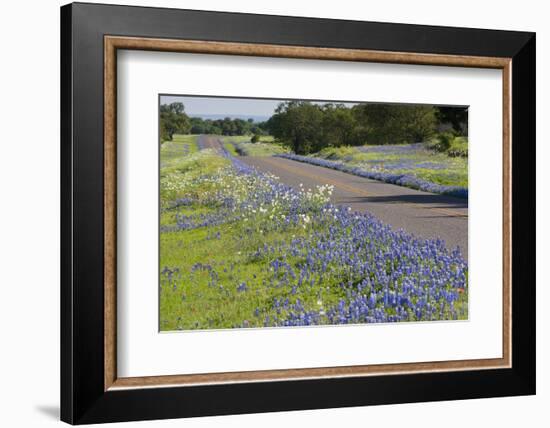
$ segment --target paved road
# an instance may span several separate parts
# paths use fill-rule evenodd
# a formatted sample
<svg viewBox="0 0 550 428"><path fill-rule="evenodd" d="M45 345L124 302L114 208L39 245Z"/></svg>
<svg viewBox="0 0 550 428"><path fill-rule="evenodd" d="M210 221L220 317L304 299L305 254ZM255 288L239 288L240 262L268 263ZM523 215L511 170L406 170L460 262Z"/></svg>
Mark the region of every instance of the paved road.
<svg viewBox="0 0 550 428"><path fill-rule="evenodd" d="M402 228L420 237L429 238L441 237L451 250L459 246L464 257L468 258L468 200L428 193L364 178L326 168L277 157L239 157L240 160L260 170L274 174L283 182L297 189L301 182L305 188L314 188L319 185L330 184L334 186L332 202L349 206L355 211L367 211L397 229ZM205 147L220 148L220 142L215 137L201 137Z"/></svg>
<svg viewBox="0 0 550 428"><path fill-rule="evenodd" d="M212 136L206 135L199 135L197 141L197 145L198 143L199 148L203 149L210 148L214 149L221 150L222 146L222 145L221 141L217 138Z"/></svg>

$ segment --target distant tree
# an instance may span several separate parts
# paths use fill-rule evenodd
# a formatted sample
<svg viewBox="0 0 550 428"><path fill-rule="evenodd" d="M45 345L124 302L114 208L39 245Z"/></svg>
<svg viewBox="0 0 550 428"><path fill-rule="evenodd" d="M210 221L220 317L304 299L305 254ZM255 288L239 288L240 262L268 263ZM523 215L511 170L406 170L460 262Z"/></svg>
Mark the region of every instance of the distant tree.
<svg viewBox="0 0 550 428"><path fill-rule="evenodd" d="M166 125L164 121L162 119L160 122L160 142L161 144L165 142L166 141L171 140L171 136L169 134L167 128L166 130Z"/></svg>
<svg viewBox="0 0 550 428"><path fill-rule="evenodd" d="M245 135L249 133L250 133L250 123L244 120L240 119L234 119L233 122L234 135Z"/></svg>
<svg viewBox="0 0 550 428"><path fill-rule="evenodd" d="M269 132L269 130L268 121L262 121L264 122L256 123L258 124L254 126L256 126L261 130L263 134L268 134Z"/></svg>
<svg viewBox="0 0 550 428"><path fill-rule="evenodd" d="M185 112L183 103L177 102L169 104L164 104L160 106L160 119L161 141L172 140L174 134L178 133L183 134L189 133L191 129L191 121Z"/></svg>
<svg viewBox="0 0 550 428"><path fill-rule="evenodd" d="M357 121L350 109L341 104L326 104L322 107L323 115L322 124L324 145L333 147L337 147L345 145L351 145L358 144L356 132Z"/></svg>
<svg viewBox="0 0 550 428"><path fill-rule="evenodd" d="M468 108L455 107L438 106L436 109L436 116L440 124L450 123L454 131L460 135L467 135L468 125Z"/></svg>
<svg viewBox="0 0 550 428"><path fill-rule="evenodd" d="M306 154L318 151L326 147L334 147L366 144L389 144L423 142L434 134L437 124L443 121L462 127L467 117L467 111L462 109L413 105L383 104L362 103L350 108L343 104L327 103L322 105L305 101L287 101L279 104L270 119L264 122L255 122L252 118L244 119L227 117L214 120L197 117L189 118L182 103L162 104L160 110L161 118L160 129L161 141L169 140L176 133L211 134L233 136L251 135L251 142L260 141L260 136L270 134L299 154Z"/></svg>
<svg viewBox="0 0 550 428"><path fill-rule="evenodd" d="M184 113L185 108L183 103L179 102L173 102L167 106L167 110L174 112L176 114L180 114Z"/></svg>
<svg viewBox="0 0 550 428"><path fill-rule="evenodd" d="M209 125L207 133L209 134L216 135L222 135L222 128L219 126L213 123Z"/></svg>
<svg viewBox="0 0 550 428"><path fill-rule="evenodd" d="M320 107L311 103L302 101L287 101L279 104L275 111L275 113L268 122L268 127L272 135L276 138L292 148L293 151L298 154L307 154L319 150L322 146L322 129L323 113Z"/></svg>
<svg viewBox="0 0 550 428"><path fill-rule="evenodd" d="M250 128L250 133L254 135L265 135L265 131L257 125L253 124Z"/></svg>
<svg viewBox="0 0 550 428"><path fill-rule="evenodd" d="M205 120L199 117L190 118L191 125L190 132L194 134L206 134L229 135L252 135L254 134L265 135L265 130L259 126L263 124L255 124L252 119L243 120L238 118L232 119L229 117L214 120L208 119Z"/></svg>
<svg viewBox="0 0 550 428"><path fill-rule="evenodd" d="M369 144L389 144L412 143L423 141L432 136L436 129L437 120L435 108L431 106L413 105L379 104L360 104L353 107L352 110L358 123L360 124L363 136Z"/></svg>

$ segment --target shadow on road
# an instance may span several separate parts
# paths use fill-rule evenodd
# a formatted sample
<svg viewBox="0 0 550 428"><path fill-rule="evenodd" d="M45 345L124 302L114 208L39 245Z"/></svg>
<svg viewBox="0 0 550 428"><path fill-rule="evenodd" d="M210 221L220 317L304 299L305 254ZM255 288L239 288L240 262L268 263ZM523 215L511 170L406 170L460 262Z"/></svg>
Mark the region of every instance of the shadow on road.
<svg viewBox="0 0 550 428"><path fill-rule="evenodd" d="M358 197L338 198L338 203L361 203L365 202L372 203L402 203L425 204L430 204L434 208L449 208L468 209L468 203L467 199L453 198L439 195L423 194L402 194L400 195L370 196L364 197Z"/></svg>

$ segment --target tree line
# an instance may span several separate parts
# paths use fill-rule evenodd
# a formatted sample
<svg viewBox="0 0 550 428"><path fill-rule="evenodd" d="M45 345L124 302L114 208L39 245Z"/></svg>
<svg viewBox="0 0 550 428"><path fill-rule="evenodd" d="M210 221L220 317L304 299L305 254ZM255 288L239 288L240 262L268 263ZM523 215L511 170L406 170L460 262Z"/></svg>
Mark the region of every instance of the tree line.
<svg viewBox="0 0 550 428"><path fill-rule="evenodd" d="M258 135L270 134L278 141L288 146L297 154L306 154L316 152L326 147L351 146L369 144L391 144L414 143L426 141L438 132L443 124L450 126L454 135L467 135L467 108L443 107L424 105L386 104L364 103L351 106L335 103L318 104L305 101L287 101L279 104L269 121L258 123L251 120L225 118L216 120L189 117L182 102L160 105L160 123L161 141L171 140L174 134L209 134L235 136L240 135L253 135L258 142Z"/></svg>
<svg viewBox="0 0 550 428"><path fill-rule="evenodd" d="M297 154L306 154L316 152L326 147L333 147L372 144L394 144L423 142L435 135L441 125L445 123L449 124L457 135L464 135L467 118L467 108L439 107L424 105L384 104L359 104L349 107L343 104L328 103L324 104L316 104L305 101L289 101L279 104L273 116L267 121L266 128L275 139L287 145Z"/></svg>
<svg viewBox="0 0 550 428"><path fill-rule="evenodd" d="M246 120L237 118L233 119L229 117L214 120L197 117L190 117L186 114L184 105L180 102L175 102L170 104L164 104L160 106L160 133L161 142L169 140L172 140L174 134L208 134L232 136L251 135L266 135L265 122L257 123L251 118Z"/></svg>

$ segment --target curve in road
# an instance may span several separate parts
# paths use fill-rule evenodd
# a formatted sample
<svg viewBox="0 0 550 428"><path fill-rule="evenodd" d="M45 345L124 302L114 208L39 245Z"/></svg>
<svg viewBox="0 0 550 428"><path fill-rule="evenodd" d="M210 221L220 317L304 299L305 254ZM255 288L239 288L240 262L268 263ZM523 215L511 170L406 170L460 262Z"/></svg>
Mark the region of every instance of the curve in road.
<svg viewBox="0 0 550 428"><path fill-rule="evenodd" d="M468 258L468 200L429 193L377 181L314 165L307 164L283 158L273 157L241 157L238 159L261 171L273 174L282 182L299 190L301 183L305 189L328 184L335 187L331 199L333 203L348 206L355 211L368 211L384 222L398 229L403 229L419 237L426 238L442 238L450 250L459 247L464 257ZM221 142L214 136L199 136L200 146L206 148L222 149Z"/></svg>

